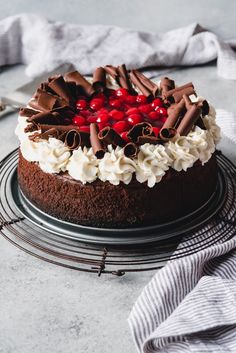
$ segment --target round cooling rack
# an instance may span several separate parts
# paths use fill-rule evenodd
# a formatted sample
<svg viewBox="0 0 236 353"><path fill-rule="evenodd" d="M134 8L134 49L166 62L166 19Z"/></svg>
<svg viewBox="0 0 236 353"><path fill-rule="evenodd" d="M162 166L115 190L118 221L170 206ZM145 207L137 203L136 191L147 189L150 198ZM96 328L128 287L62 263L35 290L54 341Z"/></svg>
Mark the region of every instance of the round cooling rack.
<svg viewBox="0 0 236 353"><path fill-rule="evenodd" d="M0 162L0 232L3 237L22 250L40 259L51 263L69 268L99 274L111 274L120 276L127 272L134 272L152 270L162 267L170 259L177 259L194 253L217 243L224 242L236 234L236 168L221 152L217 152L217 158L219 166L219 173L217 189L208 202L195 212L173 222L149 227L126 229L100 229L73 225L69 223L59 221L54 218L44 214L30 203L21 192L18 187L16 170L18 159L18 150L14 150Z"/></svg>

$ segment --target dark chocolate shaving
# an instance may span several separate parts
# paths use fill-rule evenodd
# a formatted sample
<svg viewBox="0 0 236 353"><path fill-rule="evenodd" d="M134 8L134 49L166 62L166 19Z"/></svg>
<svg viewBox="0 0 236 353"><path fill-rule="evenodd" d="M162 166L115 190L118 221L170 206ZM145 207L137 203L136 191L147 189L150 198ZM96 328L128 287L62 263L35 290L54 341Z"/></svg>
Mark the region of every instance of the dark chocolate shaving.
<svg viewBox="0 0 236 353"><path fill-rule="evenodd" d="M140 90L142 94L149 98L149 97L153 96L152 91L150 90L142 83L137 75L136 70L132 70L130 73L130 77L133 84Z"/></svg>
<svg viewBox="0 0 236 353"><path fill-rule="evenodd" d="M162 98L164 97L167 92L175 88L175 82L167 77L163 77L161 80L160 85L161 92L162 94Z"/></svg>
<svg viewBox="0 0 236 353"><path fill-rule="evenodd" d="M105 127L98 133L98 137L100 141L101 141L107 145L112 144L112 145L117 146L124 147L125 143L125 142L121 137L115 130L110 127Z"/></svg>
<svg viewBox="0 0 236 353"><path fill-rule="evenodd" d="M97 124L95 123L91 123L90 126L90 139L92 148L95 155L98 159L102 159L103 158L105 153L105 148L104 150L103 144L98 137L99 129Z"/></svg>
<svg viewBox="0 0 236 353"><path fill-rule="evenodd" d="M175 128L162 128L160 132L160 137L163 141L167 141L172 138L176 135L177 131Z"/></svg>
<svg viewBox="0 0 236 353"><path fill-rule="evenodd" d="M95 91L91 84L77 71L73 71L65 74L64 78L66 82L75 82L78 87L83 91L85 95L89 96L89 97L95 93Z"/></svg>
<svg viewBox="0 0 236 353"><path fill-rule="evenodd" d="M162 125L162 129L170 128L174 128L178 125L179 121L186 111L185 107L185 103L183 99L180 102L172 105L168 109L168 116L163 126Z"/></svg>
<svg viewBox="0 0 236 353"><path fill-rule="evenodd" d="M177 129L177 132L181 135L186 136L191 130L193 126L199 118L201 113L201 107L198 105L194 105L196 104L192 105L190 109L188 110L187 111L180 123Z"/></svg>
<svg viewBox="0 0 236 353"><path fill-rule="evenodd" d="M19 115L22 116L26 117L30 117L39 113L39 111L38 110L34 110L29 108L20 108Z"/></svg>
<svg viewBox="0 0 236 353"><path fill-rule="evenodd" d="M184 94L188 96L192 94L196 94L193 84L191 82L184 85L178 87L174 89L168 91L164 94L163 95L163 99L166 101L178 103L183 97Z"/></svg>
<svg viewBox="0 0 236 353"><path fill-rule="evenodd" d="M154 97L156 97L158 93L158 88L157 84L156 84L144 75L144 74L137 70L133 70L141 83L151 92Z"/></svg>
<svg viewBox="0 0 236 353"><path fill-rule="evenodd" d="M123 64L117 68L118 75L117 79L119 84L121 87L126 89L131 93L135 94L136 92L134 90L130 81L129 75L127 70L125 64Z"/></svg>
<svg viewBox="0 0 236 353"><path fill-rule="evenodd" d="M126 157L133 158L137 155L138 149L137 147L134 143L130 142L131 143L127 143L124 148L124 154Z"/></svg>
<svg viewBox="0 0 236 353"><path fill-rule="evenodd" d="M73 99L70 91L63 77L64 76L59 75L51 80L48 85L48 87L60 97L65 100L68 104L69 105L73 105L74 103L74 99Z"/></svg>
<svg viewBox="0 0 236 353"><path fill-rule="evenodd" d="M64 106L66 105L66 102L59 97L57 97L40 89L38 89L37 94L33 100L32 98L29 102L29 104L32 108L45 112L49 111L57 107Z"/></svg>
<svg viewBox="0 0 236 353"><path fill-rule="evenodd" d="M59 132L61 134L65 133L66 131L66 133L71 130L76 130L74 129L78 130L79 132L79 129L76 129L77 128L73 125L57 125L43 124L39 123L38 126L39 129L41 129L41 132L44 132L52 128L56 127L56 128Z"/></svg>
<svg viewBox="0 0 236 353"><path fill-rule="evenodd" d="M199 118L196 122L195 124L199 127L204 130L206 130L206 128L203 120L200 116Z"/></svg>
<svg viewBox="0 0 236 353"><path fill-rule="evenodd" d="M40 138L44 139L48 139L47 140L51 137L51 138L55 138L58 139L59 135L59 130L58 132L57 128L52 128L48 130L43 133L40 134Z"/></svg>
<svg viewBox="0 0 236 353"><path fill-rule="evenodd" d="M161 143L161 139L159 139L155 136L139 136L137 140L137 144L142 145L146 143L154 144L155 145Z"/></svg>
<svg viewBox="0 0 236 353"><path fill-rule="evenodd" d="M136 125L132 127L132 129L128 132L127 136L132 142L137 143L138 143L138 137L141 136L146 136L144 137L151 136L155 136L154 132L153 131L152 125L146 122L141 123L137 124Z"/></svg>
<svg viewBox="0 0 236 353"><path fill-rule="evenodd" d="M96 92L104 92L106 88L106 72L104 68L100 67L99 67L94 71L93 78L93 88L94 88Z"/></svg>
<svg viewBox="0 0 236 353"><path fill-rule="evenodd" d="M37 130L38 130L38 128L37 124L33 123L29 123L31 124L28 124L24 130L25 133L33 132Z"/></svg>
<svg viewBox="0 0 236 353"><path fill-rule="evenodd" d="M69 131L65 134L65 139L64 141L66 146L71 150L77 149L80 145L80 147L85 147L83 146L89 147L90 145L90 140L89 133L83 132L78 131L78 129L74 129Z"/></svg>
<svg viewBox="0 0 236 353"><path fill-rule="evenodd" d="M60 124L61 120L60 115L56 112L42 112L37 114L36 114L32 116L27 119L28 122L32 122L36 124L47 124L56 125Z"/></svg>
<svg viewBox="0 0 236 353"><path fill-rule="evenodd" d="M104 68L104 69L108 75L109 74L111 76L117 81L118 71L119 70L115 67L111 65L106 65Z"/></svg>
<svg viewBox="0 0 236 353"><path fill-rule="evenodd" d="M202 103L202 114L203 118L204 116L209 114L209 109L210 111L209 104L207 101L208 100L203 100Z"/></svg>

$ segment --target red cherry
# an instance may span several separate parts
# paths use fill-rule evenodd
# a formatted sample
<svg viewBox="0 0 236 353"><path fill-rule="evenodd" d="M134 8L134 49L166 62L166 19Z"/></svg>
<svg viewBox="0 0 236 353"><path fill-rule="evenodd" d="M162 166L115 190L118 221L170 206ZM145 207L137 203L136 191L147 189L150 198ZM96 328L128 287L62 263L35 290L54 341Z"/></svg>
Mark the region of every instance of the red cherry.
<svg viewBox="0 0 236 353"><path fill-rule="evenodd" d="M97 119L97 117L92 115L91 115L87 118L87 122L90 123L95 123Z"/></svg>
<svg viewBox="0 0 236 353"><path fill-rule="evenodd" d="M87 105L87 101L84 99L79 99L78 101L77 99L76 105L77 109L82 110L82 109L86 109Z"/></svg>
<svg viewBox="0 0 236 353"><path fill-rule="evenodd" d="M115 96L116 96L116 90L112 89L108 89L108 94L110 97Z"/></svg>
<svg viewBox="0 0 236 353"><path fill-rule="evenodd" d="M141 112L137 109L139 108L131 108L126 111L126 115L137 114L138 114Z"/></svg>
<svg viewBox="0 0 236 353"><path fill-rule="evenodd" d="M163 107L163 103L161 99L159 98L157 98L153 100L151 104L151 107L156 110L156 108Z"/></svg>
<svg viewBox="0 0 236 353"><path fill-rule="evenodd" d="M128 121L130 125L135 125L141 122L142 122L142 118L140 114L132 114L128 116L127 121Z"/></svg>
<svg viewBox="0 0 236 353"><path fill-rule="evenodd" d="M128 131L125 131L121 133L120 134L121 137L124 141L129 142L130 140L127 135L128 133Z"/></svg>
<svg viewBox="0 0 236 353"><path fill-rule="evenodd" d="M123 119L125 115L126 114L122 111L120 111L115 109L111 111L110 112L109 114L111 118L118 121Z"/></svg>
<svg viewBox="0 0 236 353"><path fill-rule="evenodd" d="M163 116L167 117L168 113L167 114L167 109L163 107L159 107L161 108L157 108L156 111L157 112L163 117Z"/></svg>
<svg viewBox="0 0 236 353"><path fill-rule="evenodd" d="M101 123L106 124L108 122L109 118L108 114L102 113L104 114L100 114L97 118L96 121L97 123Z"/></svg>
<svg viewBox="0 0 236 353"><path fill-rule="evenodd" d="M158 127L153 127L153 131L156 137L157 136L158 136L159 133L161 129Z"/></svg>
<svg viewBox="0 0 236 353"><path fill-rule="evenodd" d="M161 114L156 111L153 111L148 114L148 118L151 120L155 120L153 121L160 119L161 118Z"/></svg>
<svg viewBox="0 0 236 353"><path fill-rule="evenodd" d="M122 98L126 97L127 95L128 97L128 90L124 88L119 88L121 89L117 89L116 92L116 96Z"/></svg>
<svg viewBox="0 0 236 353"><path fill-rule="evenodd" d="M79 115L81 115L86 118L88 118L91 114L91 112L87 110L81 110L79 113Z"/></svg>
<svg viewBox="0 0 236 353"><path fill-rule="evenodd" d="M73 124L78 125L76 126L81 126L85 124L86 121L84 117L80 115L76 115L73 119Z"/></svg>
<svg viewBox="0 0 236 353"><path fill-rule="evenodd" d="M125 102L130 105L132 105L136 103L136 96L128 95L125 97Z"/></svg>
<svg viewBox="0 0 236 353"><path fill-rule="evenodd" d="M140 105L138 108L140 112L141 110L141 112L146 114L150 113L152 109L150 105L148 104L144 104L146 105Z"/></svg>
<svg viewBox="0 0 236 353"><path fill-rule="evenodd" d="M117 122L112 126L114 130L118 132L119 133L121 133L127 130L128 128L129 130L129 123L128 125L127 121L122 120L124 121L119 121Z"/></svg>
<svg viewBox="0 0 236 353"><path fill-rule="evenodd" d="M98 123L98 125L99 131L106 127L111 126L110 124L106 123L107 124L102 123Z"/></svg>
<svg viewBox="0 0 236 353"><path fill-rule="evenodd" d="M85 125L83 125L79 127L79 131L88 132L89 133L90 132L90 128L87 124L87 126Z"/></svg>
<svg viewBox="0 0 236 353"><path fill-rule="evenodd" d="M114 99L113 97L111 98L110 98L109 102L110 106L114 107L115 108L120 108L122 106L122 102L118 99Z"/></svg>
<svg viewBox="0 0 236 353"><path fill-rule="evenodd" d="M104 93L97 93L94 97L94 99L102 99L104 102L106 99L106 95L105 97Z"/></svg>
<svg viewBox="0 0 236 353"><path fill-rule="evenodd" d="M147 101L147 97L144 95L137 95L136 98L136 102L141 104L145 104Z"/></svg>
<svg viewBox="0 0 236 353"><path fill-rule="evenodd" d="M91 100L90 104L90 108L94 110L98 110L103 107L104 103L104 100L101 98L95 98Z"/></svg>

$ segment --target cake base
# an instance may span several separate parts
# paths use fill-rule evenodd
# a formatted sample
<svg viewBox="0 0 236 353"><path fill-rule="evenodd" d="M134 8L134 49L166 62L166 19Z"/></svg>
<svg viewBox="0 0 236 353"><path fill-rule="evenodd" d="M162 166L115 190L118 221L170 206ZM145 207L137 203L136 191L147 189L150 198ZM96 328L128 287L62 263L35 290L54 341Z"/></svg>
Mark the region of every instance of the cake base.
<svg viewBox="0 0 236 353"><path fill-rule="evenodd" d="M177 172L173 170L169 170L161 182L156 184L153 188L149 188L146 183L142 184L134 180L128 185L121 183L117 186L98 180L90 184L84 184L71 178L67 173L55 174L44 173L36 163L26 161L20 153L18 168L18 181L21 189L25 196L37 207L46 213L62 220L77 224L102 228L124 228L149 225L171 221L190 213L197 209L207 201L215 190L217 183L217 166L215 154L203 167L199 162L185 172Z"/></svg>

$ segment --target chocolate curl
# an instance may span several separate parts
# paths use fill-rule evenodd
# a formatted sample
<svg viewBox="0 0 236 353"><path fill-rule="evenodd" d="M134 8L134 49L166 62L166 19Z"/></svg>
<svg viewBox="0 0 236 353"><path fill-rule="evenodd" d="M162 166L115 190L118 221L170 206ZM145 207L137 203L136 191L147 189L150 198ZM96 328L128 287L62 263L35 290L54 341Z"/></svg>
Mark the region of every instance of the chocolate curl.
<svg viewBox="0 0 236 353"><path fill-rule="evenodd" d="M54 91L57 95L66 101L69 105L72 104L73 104L73 100L71 96L71 93L64 79L60 74L59 76L55 77L48 83L48 87Z"/></svg>
<svg viewBox="0 0 236 353"><path fill-rule="evenodd" d="M122 66L118 66L117 71L118 71L118 75L117 79L119 84L121 87L126 89L131 93L137 93L134 90L130 81L129 75L127 70L125 64L120 65Z"/></svg>
<svg viewBox="0 0 236 353"><path fill-rule="evenodd" d="M137 72L136 70L132 70L130 73L130 77L133 84L140 90L142 94L149 98L150 97L153 95L151 90L148 89L140 80L137 74Z"/></svg>
<svg viewBox="0 0 236 353"><path fill-rule="evenodd" d="M164 97L167 92L175 88L175 82L167 77L163 77L162 79L161 77L160 87L162 95L162 99Z"/></svg>
<svg viewBox="0 0 236 353"><path fill-rule="evenodd" d="M196 125L201 128L201 129L206 130L206 128L203 120L200 116L199 118L196 122Z"/></svg>
<svg viewBox="0 0 236 353"><path fill-rule="evenodd" d="M136 75L139 79L142 84L152 93L154 97L158 94L158 86L143 74L141 72L137 70L133 70L136 74Z"/></svg>
<svg viewBox="0 0 236 353"><path fill-rule="evenodd" d="M117 146L123 147L125 146L125 142L121 137L115 130L110 127L105 127L98 133L98 137L100 141L101 141L107 145L111 144Z"/></svg>
<svg viewBox="0 0 236 353"><path fill-rule="evenodd" d="M184 103L185 101L185 106L187 110L190 109L193 104L189 97L189 95L188 97L185 93L183 96Z"/></svg>
<svg viewBox="0 0 236 353"><path fill-rule="evenodd" d="M196 104L192 105L190 109L188 110L187 111L180 123L177 129L177 131L180 135L185 136L190 132L193 126L199 118L201 113L201 107L198 105L194 105Z"/></svg>
<svg viewBox="0 0 236 353"><path fill-rule="evenodd" d="M98 137L99 129L97 124L95 123L91 123L90 126L90 139L92 148L95 155L98 159L102 159L104 157L105 151L105 150L102 143Z"/></svg>
<svg viewBox="0 0 236 353"><path fill-rule="evenodd" d="M210 111L209 104L207 101L208 100L203 100L202 103L202 114L203 118L204 116L209 114L209 109Z"/></svg>
<svg viewBox="0 0 236 353"><path fill-rule="evenodd" d="M196 95L193 84L191 82L186 84L171 90L170 90L163 95L163 99L166 101L170 101L172 100L176 103L178 103L182 98L184 94L188 96L192 94L194 94Z"/></svg>
<svg viewBox="0 0 236 353"><path fill-rule="evenodd" d="M38 129L41 129L41 133L42 133L50 129L55 128L58 130L60 135L64 133L66 133L71 130L74 130L79 131L79 129L78 129L73 125L58 125L54 126L56 125L44 124L40 124L39 122L38 127Z"/></svg>
<svg viewBox="0 0 236 353"><path fill-rule="evenodd" d="M139 136L145 136L143 137L151 136L155 136L153 130L152 125L146 122L144 122L142 123L136 124L136 125L132 127L132 129L128 132L127 136L132 142L137 143L138 143L138 140Z"/></svg>
<svg viewBox="0 0 236 353"><path fill-rule="evenodd" d="M29 102L29 106L30 106L35 109L45 112L49 111L61 105L63 105L62 101L60 105L59 100L59 99L51 94L46 92L39 89L38 90L37 95L32 99Z"/></svg>
<svg viewBox="0 0 236 353"><path fill-rule="evenodd" d="M60 120L60 115L56 112L43 112L36 114L28 118L27 119L28 122L32 122L36 124L48 124L55 125L60 124L61 118Z"/></svg>
<svg viewBox="0 0 236 353"><path fill-rule="evenodd" d="M54 127L47 130L48 131L41 132L37 132L32 135L29 136L29 139L35 142L36 142L40 139L44 139L48 140L50 138L54 138L58 139L59 137L59 131Z"/></svg>
<svg viewBox="0 0 236 353"><path fill-rule="evenodd" d="M29 123L31 124L28 124L24 130L25 133L33 132L37 130L38 130L38 128L37 124L33 123Z"/></svg>
<svg viewBox="0 0 236 353"><path fill-rule="evenodd" d="M160 139L155 136L139 136L137 139L137 144L141 145L147 143L154 144L154 145L158 144L162 142L161 139Z"/></svg>
<svg viewBox="0 0 236 353"><path fill-rule="evenodd" d="M73 72L66 73L64 77L66 82L75 82L78 87L79 85L79 88L82 88L83 92L88 96L90 96L95 93L95 91L91 84L77 71L73 71Z"/></svg>
<svg viewBox="0 0 236 353"><path fill-rule="evenodd" d="M177 130L174 128L162 128L162 130L160 132L160 136L161 140L166 141L167 141L172 138L177 134Z"/></svg>
<svg viewBox="0 0 236 353"><path fill-rule="evenodd" d="M100 67L99 67L94 71L93 78L93 85L92 85L96 92L104 92L106 88L106 72L104 68Z"/></svg>
<svg viewBox="0 0 236 353"><path fill-rule="evenodd" d="M171 128L175 128L177 125L180 117L184 114L186 110L185 107L185 103L183 98L179 103L171 105L169 109L168 107L168 116L163 126L162 125L162 129Z"/></svg>
<svg viewBox="0 0 236 353"><path fill-rule="evenodd" d="M127 143L124 148L124 154L126 157L133 158L137 155L138 148L137 147L134 143L130 142L132 143Z"/></svg>
<svg viewBox="0 0 236 353"><path fill-rule="evenodd" d="M28 118L41 112L39 111L27 108L20 108L19 115L21 116L28 117Z"/></svg>
<svg viewBox="0 0 236 353"><path fill-rule="evenodd" d="M79 146L84 147L84 146L88 147L90 146L90 142L89 133L83 132L78 131L77 129L73 129L73 130L68 131L65 136L65 145L71 150L73 150L79 147Z"/></svg>
<svg viewBox="0 0 236 353"><path fill-rule="evenodd" d="M111 76L117 81L118 71L119 70L115 67L111 65L106 65L104 68L105 72Z"/></svg>

